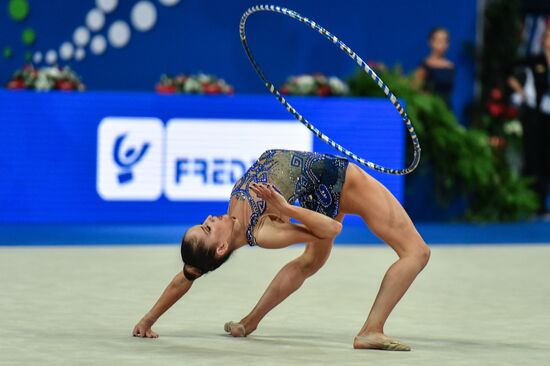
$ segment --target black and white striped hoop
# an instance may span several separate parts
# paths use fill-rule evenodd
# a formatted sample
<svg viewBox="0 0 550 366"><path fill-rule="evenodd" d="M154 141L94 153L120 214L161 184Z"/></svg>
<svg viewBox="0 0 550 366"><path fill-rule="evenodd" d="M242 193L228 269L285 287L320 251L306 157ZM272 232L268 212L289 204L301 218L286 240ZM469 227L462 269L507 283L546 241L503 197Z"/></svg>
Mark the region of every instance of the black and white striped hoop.
<svg viewBox="0 0 550 366"><path fill-rule="evenodd" d="M402 175L410 173L417 167L420 160L421 150L418 139L411 121L407 114L395 96L373 70L354 52L345 44L327 30L315 22L298 14L294 11L286 8L272 5L260 5L249 8L243 15L240 22L240 36L245 51L249 59L257 73L264 83L267 88L290 113L310 130L318 137L326 143L352 159L370 168L384 173ZM362 158L338 144L320 131L292 107L270 81L267 80L258 64L255 60L248 45L245 30L246 21L251 14L261 11L266 11L273 12L285 15L297 20L310 26L336 45L347 54L375 81L398 111L405 123L413 144L413 160L407 168L403 169L393 169L384 167Z"/></svg>

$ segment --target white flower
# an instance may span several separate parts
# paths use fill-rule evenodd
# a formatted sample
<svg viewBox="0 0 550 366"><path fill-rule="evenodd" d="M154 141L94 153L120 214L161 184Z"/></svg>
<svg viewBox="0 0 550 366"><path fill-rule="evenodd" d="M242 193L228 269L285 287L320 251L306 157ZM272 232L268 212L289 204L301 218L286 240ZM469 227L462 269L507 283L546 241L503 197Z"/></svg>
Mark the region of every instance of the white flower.
<svg viewBox="0 0 550 366"><path fill-rule="evenodd" d="M44 74L49 77L54 78L59 78L61 75L61 73L58 67L44 67L43 69L42 67L40 74Z"/></svg>
<svg viewBox="0 0 550 366"><path fill-rule="evenodd" d="M307 75L303 75L302 76L298 76L295 80L297 88L299 94L308 94L312 93L315 85L315 80L313 76Z"/></svg>
<svg viewBox="0 0 550 366"><path fill-rule="evenodd" d="M343 95L348 94L349 90L348 86L342 80L338 78L333 76L328 79L329 86L330 86L334 93L334 94Z"/></svg>
<svg viewBox="0 0 550 366"><path fill-rule="evenodd" d="M313 76L309 75L302 75L297 77L296 76L296 80L297 84L299 84L305 87L309 86L313 86L313 85L315 82L315 80Z"/></svg>
<svg viewBox="0 0 550 366"><path fill-rule="evenodd" d="M203 73L199 73L197 76L197 80L201 83L207 83L211 81L211 79L209 75Z"/></svg>
<svg viewBox="0 0 550 366"><path fill-rule="evenodd" d="M523 136L523 131L522 126L519 120L516 119L506 122L503 128L505 133L508 135L515 135L519 137Z"/></svg>
<svg viewBox="0 0 550 366"><path fill-rule="evenodd" d="M53 87L53 81L45 74L47 73L39 73L35 83L35 89L38 91L47 91L52 89Z"/></svg>
<svg viewBox="0 0 550 366"><path fill-rule="evenodd" d="M188 78L183 88L186 93L197 93L202 92L202 87L201 83L194 78Z"/></svg>

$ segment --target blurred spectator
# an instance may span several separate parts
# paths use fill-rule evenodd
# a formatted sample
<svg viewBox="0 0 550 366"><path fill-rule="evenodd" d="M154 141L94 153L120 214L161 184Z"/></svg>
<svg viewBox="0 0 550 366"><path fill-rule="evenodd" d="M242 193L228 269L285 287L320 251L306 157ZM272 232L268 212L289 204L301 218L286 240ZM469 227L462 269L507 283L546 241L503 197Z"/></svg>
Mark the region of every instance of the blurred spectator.
<svg viewBox="0 0 550 366"><path fill-rule="evenodd" d="M431 52L415 72L413 80L413 86L433 94L441 96L444 100L449 108L451 107L451 97L454 85L455 71L454 64L446 58L446 53L449 47L449 32L444 27L436 27L429 32L428 41Z"/></svg>
<svg viewBox="0 0 550 366"><path fill-rule="evenodd" d="M508 83L515 93L512 100L521 105L521 112L520 117L523 127L523 175L534 178L533 187L539 198L539 214L547 214L546 201L550 179L550 28L546 28L543 40L542 52L538 54L522 59L515 63L512 75L508 79Z"/></svg>

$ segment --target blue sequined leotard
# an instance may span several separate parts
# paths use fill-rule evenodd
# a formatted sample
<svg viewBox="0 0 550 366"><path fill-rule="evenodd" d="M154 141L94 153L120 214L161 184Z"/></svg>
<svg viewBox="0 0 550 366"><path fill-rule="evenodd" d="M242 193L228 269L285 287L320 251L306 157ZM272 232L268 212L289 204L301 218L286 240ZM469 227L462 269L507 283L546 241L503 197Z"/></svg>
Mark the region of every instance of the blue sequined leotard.
<svg viewBox="0 0 550 366"><path fill-rule="evenodd" d="M254 183L268 183L273 185L285 198L291 205L297 202L303 207L318 212L335 219L339 209L340 194L343 187L348 160L344 158L326 154L285 150L269 150L263 153L260 157L236 183L231 193L231 197L235 196L240 199L246 199L250 205L251 213L246 233L248 244L252 246L257 245L253 234L253 230L261 215L265 213L266 207L265 201L252 196L249 191L249 184Z"/></svg>

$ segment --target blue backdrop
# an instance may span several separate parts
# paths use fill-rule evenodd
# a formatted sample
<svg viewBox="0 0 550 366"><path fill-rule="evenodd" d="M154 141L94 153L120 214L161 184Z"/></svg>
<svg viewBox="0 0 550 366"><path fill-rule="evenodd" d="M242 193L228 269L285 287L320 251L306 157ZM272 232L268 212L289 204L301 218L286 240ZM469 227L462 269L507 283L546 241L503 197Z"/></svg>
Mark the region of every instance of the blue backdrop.
<svg viewBox="0 0 550 366"><path fill-rule="evenodd" d="M86 57L81 61L68 62L83 78L90 90L151 90L163 72L173 73L182 72L192 73L202 71L217 74L235 86L238 93L263 93L263 87L249 65L242 49L238 35L238 23L241 15L247 7L265 2L254 0L185 0L172 7L164 6L157 0L150 0L157 10L157 24L149 32L140 32L131 27L131 40L125 48L107 47L105 53L95 57L86 46ZM452 41L449 56L457 65L456 87L454 97L455 110L461 114L462 108L472 97L474 73L473 62L464 50L463 44L475 41L476 0L452 1L423 0L412 2L407 0L379 1L346 0L340 1L286 0L271 2L277 5L287 6L317 21L342 39L366 60L380 61L390 65L400 62L408 72L416 67L428 52L426 36L431 27L443 25L449 29ZM355 70L352 61L319 35L290 19L277 14L258 14L249 20L249 41L260 62L274 82L281 83L288 75L318 71L343 77L351 74ZM5 82L14 70L23 64L25 52L57 50L63 42L72 41L75 29L86 24L86 16L96 5L94 0L71 1L67 0L29 1L30 11L28 17L20 23L8 18L7 2L0 3L0 50L10 46L14 54L10 59L0 58L0 81ZM138 0L121 1L113 12L106 14L104 27L90 35L108 35L109 26L118 19L130 23L131 10ZM21 39L22 30L27 27L33 28L37 36L33 46L23 46Z"/></svg>

